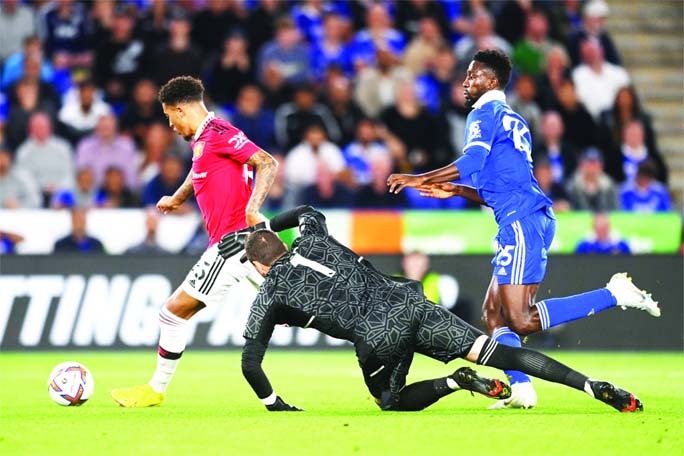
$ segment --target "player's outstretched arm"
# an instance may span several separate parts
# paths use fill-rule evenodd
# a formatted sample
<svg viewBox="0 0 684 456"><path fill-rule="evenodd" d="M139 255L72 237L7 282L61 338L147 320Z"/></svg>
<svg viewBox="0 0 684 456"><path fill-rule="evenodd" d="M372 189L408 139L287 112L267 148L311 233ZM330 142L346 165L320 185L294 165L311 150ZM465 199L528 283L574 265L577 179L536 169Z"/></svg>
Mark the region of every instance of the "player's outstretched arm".
<svg viewBox="0 0 684 456"><path fill-rule="evenodd" d="M459 196L467 199L477 204L486 205L486 204L475 188L468 186L447 182L445 183L439 183L423 185L418 187L419 193L422 196L444 199L456 196Z"/></svg>
<svg viewBox="0 0 684 456"><path fill-rule="evenodd" d="M260 212L261 207L266 198L277 175L278 161L264 150L258 150L247 160L247 164L255 168L255 184L250 198L246 207L246 221L249 226L255 225L265 220L265 218Z"/></svg>
<svg viewBox="0 0 684 456"><path fill-rule="evenodd" d="M242 354L242 371L245 378L259 398L264 404L269 411L302 411L302 410L285 402L282 398L275 393L266 375L261 366L266 347L262 342L252 339L246 339Z"/></svg>
<svg viewBox="0 0 684 456"><path fill-rule="evenodd" d="M415 188L429 184L447 182L460 179L461 175L457 167L453 163L441 168L417 175L403 174L391 174L386 181L389 188L389 192L397 194L407 187L411 187Z"/></svg>
<svg viewBox="0 0 684 456"><path fill-rule="evenodd" d="M172 196L164 196L157 202L157 207L162 213L166 214L179 208L194 192L192 182L192 170L187 176L183 183L174 193Z"/></svg>
<svg viewBox="0 0 684 456"><path fill-rule="evenodd" d="M274 216L269 222L270 229L276 232L299 226L300 235L315 235L326 236L328 233L325 217L322 213L307 205L302 205Z"/></svg>
<svg viewBox="0 0 684 456"><path fill-rule="evenodd" d="M303 213L316 211L315 209L308 205L300 205L295 208L276 215L269 222L270 229L277 232L296 227L299 225L299 218Z"/></svg>

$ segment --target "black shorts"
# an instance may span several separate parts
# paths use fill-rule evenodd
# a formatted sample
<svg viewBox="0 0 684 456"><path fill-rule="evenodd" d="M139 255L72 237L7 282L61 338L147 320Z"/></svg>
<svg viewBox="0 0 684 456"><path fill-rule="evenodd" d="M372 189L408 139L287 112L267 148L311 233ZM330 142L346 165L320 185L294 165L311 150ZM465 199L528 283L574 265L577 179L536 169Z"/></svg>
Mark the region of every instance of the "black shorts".
<svg viewBox="0 0 684 456"><path fill-rule="evenodd" d="M443 308L426 301L427 302L418 304L420 308L421 321L418 327L415 337L415 351L442 362L447 363L457 358L461 358L466 356L477 338L484 333L461 319L457 316Z"/></svg>
<svg viewBox="0 0 684 456"><path fill-rule="evenodd" d="M365 354L359 357L359 361L367 388L379 406L384 410L391 410L398 399L398 392L404 387L414 352L422 354L442 362L447 363L457 358L466 356L477 338L483 333L450 312L426 300L426 301L413 304L411 311L413 324L408 325L399 335L390 336L388 332L371 331L374 336L368 339L371 343L366 345L368 349ZM357 357L361 351L357 346Z"/></svg>

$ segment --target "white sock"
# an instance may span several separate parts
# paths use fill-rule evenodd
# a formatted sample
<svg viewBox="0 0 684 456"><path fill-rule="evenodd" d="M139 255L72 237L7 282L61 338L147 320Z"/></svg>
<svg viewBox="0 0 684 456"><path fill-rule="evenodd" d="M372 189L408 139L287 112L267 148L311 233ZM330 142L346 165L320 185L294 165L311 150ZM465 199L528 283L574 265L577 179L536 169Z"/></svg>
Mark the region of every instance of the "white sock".
<svg viewBox="0 0 684 456"><path fill-rule="evenodd" d="M458 384L453 378L449 377L447 377L446 380L447 387L455 391L462 388L458 385Z"/></svg>
<svg viewBox="0 0 684 456"><path fill-rule="evenodd" d="M160 327L159 354L157 358L157 365L154 373L149 383L154 391L161 393L165 391L174 374L186 345L187 337L186 331L187 321L173 314L165 307L161 309L159 316Z"/></svg>
<svg viewBox="0 0 684 456"><path fill-rule="evenodd" d="M276 402L277 398L275 391L273 391L270 395L265 398L260 399L263 404L268 405L272 405Z"/></svg>

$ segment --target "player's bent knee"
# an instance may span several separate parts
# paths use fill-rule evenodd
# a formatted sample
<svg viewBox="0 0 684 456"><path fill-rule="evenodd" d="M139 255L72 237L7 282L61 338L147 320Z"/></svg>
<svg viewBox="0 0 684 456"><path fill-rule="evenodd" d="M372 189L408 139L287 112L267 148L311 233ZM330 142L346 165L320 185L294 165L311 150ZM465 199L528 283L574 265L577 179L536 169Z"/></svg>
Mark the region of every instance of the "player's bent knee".
<svg viewBox="0 0 684 456"><path fill-rule="evenodd" d="M162 309L170 313L179 318L187 320L191 318L195 314L205 307L203 303L193 298L186 294L175 294L168 298Z"/></svg>
<svg viewBox="0 0 684 456"><path fill-rule="evenodd" d="M500 307L493 308L495 307L484 306L482 310L482 315L481 317L483 326L488 329L486 330L490 333L497 328L508 325L504 319Z"/></svg>
<svg viewBox="0 0 684 456"><path fill-rule="evenodd" d="M382 411L412 411L415 409L407 408L401 399L400 395L393 394L388 391L383 391L380 398L374 397L375 402L379 406Z"/></svg>
<svg viewBox="0 0 684 456"><path fill-rule="evenodd" d="M536 332L540 330L539 325L535 323L532 319L525 315L509 318L508 327L514 332L519 335L528 335Z"/></svg>

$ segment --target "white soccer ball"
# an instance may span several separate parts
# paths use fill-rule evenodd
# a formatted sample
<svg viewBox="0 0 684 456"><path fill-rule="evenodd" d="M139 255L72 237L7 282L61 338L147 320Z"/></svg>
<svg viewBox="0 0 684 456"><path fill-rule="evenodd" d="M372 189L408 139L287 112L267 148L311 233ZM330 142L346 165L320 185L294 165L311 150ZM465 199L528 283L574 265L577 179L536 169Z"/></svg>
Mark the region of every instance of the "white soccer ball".
<svg viewBox="0 0 684 456"><path fill-rule="evenodd" d="M80 406L88 400L94 391L94 381L90 372L87 367L80 363L71 361L58 364L51 372L48 379L48 391L51 399L59 405L68 406Z"/></svg>

